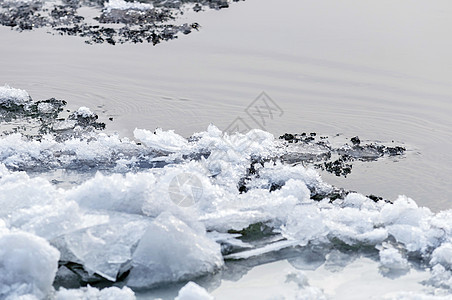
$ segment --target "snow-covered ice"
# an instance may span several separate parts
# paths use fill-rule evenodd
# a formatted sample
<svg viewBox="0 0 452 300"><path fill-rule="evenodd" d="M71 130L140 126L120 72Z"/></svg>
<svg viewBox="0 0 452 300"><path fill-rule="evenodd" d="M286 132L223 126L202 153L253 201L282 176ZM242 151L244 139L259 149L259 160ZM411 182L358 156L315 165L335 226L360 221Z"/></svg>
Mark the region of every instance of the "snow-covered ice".
<svg viewBox="0 0 452 300"><path fill-rule="evenodd" d="M178 296L174 299L177 300L212 300L214 299L206 290L195 283L193 282L189 282L183 287L182 287L178 293Z"/></svg>
<svg viewBox="0 0 452 300"><path fill-rule="evenodd" d="M53 247L44 239L28 233L14 230L7 232L4 228L0 230L0 298L12 300L21 298L36 299L43 299L53 290L52 285L58 266L58 261L60 257L58 250Z"/></svg>
<svg viewBox="0 0 452 300"><path fill-rule="evenodd" d="M90 286L85 288L75 289L66 289L62 288L57 291L56 295L55 300L95 300L135 300L136 298L134 293L131 289L127 287L123 287L122 289L115 287L105 288L101 290Z"/></svg>
<svg viewBox="0 0 452 300"><path fill-rule="evenodd" d="M110 0L104 3L104 9L108 12L115 9L118 10L130 10L128 9L137 10L148 10L153 8L152 4L137 2L139 1L128 2L123 0Z"/></svg>
<svg viewBox="0 0 452 300"><path fill-rule="evenodd" d="M0 86L0 105L9 106L13 104L17 105L21 105L25 104L29 101L31 100L31 99L28 93L24 90L13 88L7 85L3 85L5 86Z"/></svg>

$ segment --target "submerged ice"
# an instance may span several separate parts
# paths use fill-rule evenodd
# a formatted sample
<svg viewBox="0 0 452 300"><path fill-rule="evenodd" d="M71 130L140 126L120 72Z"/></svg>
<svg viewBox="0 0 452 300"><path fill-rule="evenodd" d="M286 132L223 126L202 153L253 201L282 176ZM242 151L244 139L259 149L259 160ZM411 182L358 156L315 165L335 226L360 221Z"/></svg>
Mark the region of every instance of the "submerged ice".
<svg viewBox="0 0 452 300"><path fill-rule="evenodd" d="M225 272L226 266L236 267L237 274L246 271L246 264L267 259L272 254L289 255L296 265L314 269L324 264L332 267L331 261L347 264L354 253L363 253L378 262L383 276L401 276L412 268L421 268L432 275L424 284L430 294L450 295L452 286L452 211L433 212L405 196L400 196L392 202L347 191L325 183L314 168L316 162L326 162L332 155L347 155L355 159L368 158L368 149L376 149L376 158L384 157L390 149L376 145L365 146L358 143L338 148L293 136L277 139L268 132L253 130L245 134L227 134L212 125L186 140L172 131L136 129L134 140L102 133L97 126L97 117L87 107L68 114L64 122L74 122L64 130L50 120L46 131L29 135L24 132L6 132L0 139L0 294L3 299L27 295L32 298L134 299L133 292L127 286L137 289L160 287L171 282L188 281ZM37 107L36 113L46 115L59 110L53 102L33 102L26 92L3 86L0 90L1 109L24 121L35 120L28 107ZM323 292L309 284L303 273L290 275L300 288L300 296L324 297ZM190 282L179 292L178 299L212 299L206 290ZM120 286L100 290L91 286L70 290L87 284L103 286L114 284ZM180 197L191 197L192 205L187 207L179 205ZM14 112L4 104L17 106ZM313 155L305 155L311 148ZM299 162L313 163L305 166Z"/></svg>

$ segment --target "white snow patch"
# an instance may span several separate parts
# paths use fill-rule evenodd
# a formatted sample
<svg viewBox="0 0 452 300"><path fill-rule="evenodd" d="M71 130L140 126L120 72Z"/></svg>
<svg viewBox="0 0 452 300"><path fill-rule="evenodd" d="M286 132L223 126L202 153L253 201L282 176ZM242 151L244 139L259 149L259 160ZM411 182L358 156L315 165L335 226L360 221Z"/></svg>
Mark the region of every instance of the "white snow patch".
<svg viewBox="0 0 452 300"><path fill-rule="evenodd" d="M17 231L10 231L12 232L0 234L0 299L18 299L22 297L25 299L42 299L52 291L52 284L56 274L60 255L57 249L53 247L45 240L29 233Z"/></svg>
<svg viewBox="0 0 452 300"><path fill-rule="evenodd" d="M152 191L155 187L156 181L155 176L151 173L142 173L138 174L128 173L125 176L121 174L115 174L108 176L97 173L94 178L67 192L67 198L76 201L82 207L90 209L100 209L137 214L142 214L143 205L150 200Z"/></svg>
<svg viewBox="0 0 452 300"><path fill-rule="evenodd" d="M130 288L126 287L121 288L115 287L105 288L101 290L95 288L88 285L87 287L78 289L67 289L61 288L56 294L56 300L135 300L136 298L134 292Z"/></svg>
<svg viewBox="0 0 452 300"><path fill-rule="evenodd" d="M438 264L438 263L442 265L446 268L450 270L452 269L452 243L448 242L443 244L439 247L434 250L432 254L432 258L430 263L433 265Z"/></svg>
<svg viewBox="0 0 452 300"><path fill-rule="evenodd" d="M380 261L381 265L385 268L392 270L404 270L409 269L409 265L407 260L402 255L399 250L392 247L388 245L383 245L383 246L379 253Z"/></svg>
<svg viewBox="0 0 452 300"><path fill-rule="evenodd" d="M202 287L193 282L188 282L186 285L179 290L178 295L175 299L176 300L212 300L215 298L212 296Z"/></svg>
<svg viewBox="0 0 452 300"><path fill-rule="evenodd" d="M106 12L111 12L111 10L149 10L153 8L153 5L149 3L142 3L135 1L131 2L127 2L123 0L108 0L110 1L104 3L104 8Z"/></svg>
<svg viewBox="0 0 452 300"><path fill-rule="evenodd" d="M154 149L159 150L173 152L185 150L188 150L188 141L184 138L173 131L175 130L164 131L160 128L158 128L153 132L148 130L140 129L134 129L134 137L142 142L147 146Z"/></svg>
<svg viewBox="0 0 452 300"><path fill-rule="evenodd" d="M0 104L11 103L13 103L17 105L25 104L26 102L30 101L30 97L28 93L24 90L13 88L7 85L3 85L5 86L0 86Z"/></svg>
<svg viewBox="0 0 452 300"><path fill-rule="evenodd" d="M79 108L76 112L76 114L81 116L85 118L94 116L95 114L87 107L82 106L82 107Z"/></svg>

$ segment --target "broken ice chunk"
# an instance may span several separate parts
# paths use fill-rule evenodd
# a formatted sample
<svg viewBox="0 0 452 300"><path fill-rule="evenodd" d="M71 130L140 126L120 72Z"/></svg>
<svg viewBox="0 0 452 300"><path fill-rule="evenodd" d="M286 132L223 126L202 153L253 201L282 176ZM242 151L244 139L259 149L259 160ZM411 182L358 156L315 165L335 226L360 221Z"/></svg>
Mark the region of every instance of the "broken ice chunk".
<svg viewBox="0 0 452 300"><path fill-rule="evenodd" d="M9 85L5 85L1 87L0 88L0 107L2 107L9 108L13 106L24 105L25 103L30 101L31 99L28 93L24 90L14 88L7 86Z"/></svg>
<svg viewBox="0 0 452 300"><path fill-rule="evenodd" d="M193 282L189 281L185 286L181 288L175 300L213 300L214 298L202 287Z"/></svg>
<svg viewBox="0 0 452 300"><path fill-rule="evenodd" d="M271 244L268 244L260 248L249 250L231 254L225 256L225 259L246 259L252 257L258 256L271 252L278 251L282 249L298 245L298 241L288 240L281 240L283 241L278 241Z"/></svg>
<svg viewBox="0 0 452 300"><path fill-rule="evenodd" d="M13 226L25 231L35 234L48 240L51 240L59 236L73 231L84 226L83 217L76 202L70 201L55 201L45 205L37 205L27 208L19 209L13 212L8 220L11 226Z"/></svg>
<svg viewBox="0 0 452 300"><path fill-rule="evenodd" d="M242 241L243 240L237 239L242 236L241 234L221 233L216 231L212 231L207 233L207 236L211 239L215 240L216 242L221 244L222 249L222 253L228 253L232 251L240 250L254 247L250 244Z"/></svg>
<svg viewBox="0 0 452 300"><path fill-rule="evenodd" d="M52 289L52 285L58 266L58 262L60 255L57 249L51 246L48 242L41 238L25 232L11 232L0 236L0 299L44 299Z"/></svg>
<svg viewBox="0 0 452 300"><path fill-rule="evenodd" d="M391 246L387 245L383 245L383 246L379 253L381 266L384 268L391 270L404 270L409 269L409 265L407 259L403 257L399 250Z"/></svg>
<svg viewBox="0 0 452 300"><path fill-rule="evenodd" d="M37 204L43 205L51 202L58 195L58 191L47 180L40 178L30 178L25 172L17 172L11 173L2 165L0 172L0 207L2 208L0 212L0 217L6 217L13 212L23 208L27 208Z"/></svg>
<svg viewBox="0 0 452 300"><path fill-rule="evenodd" d="M159 150L172 152L181 151L188 148L188 141L184 138L173 131L175 130L164 131L160 128L158 128L153 132L142 129L135 129L133 133L135 138L141 141L148 147L153 148Z"/></svg>
<svg viewBox="0 0 452 300"><path fill-rule="evenodd" d="M432 258L430 264L433 265L438 264L438 263L445 267L447 269L452 269L452 244L448 242L444 243L439 247L434 250L432 254Z"/></svg>
<svg viewBox="0 0 452 300"><path fill-rule="evenodd" d="M288 220L286 225L282 227L282 235L289 240L294 240L298 241L299 245L303 246L307 245L310 241L320 239L324 239L328 233L328 229L325 225L321 211L317 207L313 206L296 206L293 210L288 216Z"/></svg>
<svg viewBox="0 0 452 300"><path fill-rule="evenodd" d="M196 231L180 220L169 213L164 212L157 217L142 238L133 256L132 267L127 284L132 287L148 287L165 282L173 282L187 279L210 273L214 271L223 265L223 261L221 253L220 245L211 240L205 236L205 232Z"/></svg>
<svg viewBox="0 0 452 300"><path fill-rule="evenodd" d="M151 173L147 173L133 174L129 173L124 176L120 174L115 174L108 176L97 173L95 177L76 188L68 192L68 198L74 200L79 203L81 207L92 209L98 209L130 213L135 214L141 214L143 205L151 196L151 192L155 183L155 176Z"/></svg>
<svg viewBox="0 0 452 300"><path fill-rule="evenodd" d="M66 247L74 256L80 260L86 270L91 273L95 273L111 281L115 281L122 267L131 260L133 251L151 221L144 217L135 215L121 214L110 216L110 222L74 232L65 236Z"/></svg>

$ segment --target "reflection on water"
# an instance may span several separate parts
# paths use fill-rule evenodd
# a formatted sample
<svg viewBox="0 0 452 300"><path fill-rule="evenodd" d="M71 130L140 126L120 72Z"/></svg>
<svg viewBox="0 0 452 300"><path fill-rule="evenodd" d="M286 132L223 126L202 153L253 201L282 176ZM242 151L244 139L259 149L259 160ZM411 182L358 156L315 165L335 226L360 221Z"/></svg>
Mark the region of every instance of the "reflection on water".
<svg viewBox="0 0 452 300"><path fill-rule="evenodd" d="M303 295L309 299L325 299L320 296L326 296L332 299L380 299L397 295L401 286L408 291L421 293L427 289L421 283L429 278L428 271L416 268L409 271L396 270L386 273L378 263L378 254L374 251L358 253L343 252L336 250L329 252L324 249L300 248L294 248L262 256L258 258L226 263L224 270L211 276L198 278L196 282L207 289L217 299L295 299L297 295ZM184 283L173 285L164 289L157 289L150 291L144 291L138 295L138 299L152 299L156 298L173 299Z"/></svg>

